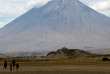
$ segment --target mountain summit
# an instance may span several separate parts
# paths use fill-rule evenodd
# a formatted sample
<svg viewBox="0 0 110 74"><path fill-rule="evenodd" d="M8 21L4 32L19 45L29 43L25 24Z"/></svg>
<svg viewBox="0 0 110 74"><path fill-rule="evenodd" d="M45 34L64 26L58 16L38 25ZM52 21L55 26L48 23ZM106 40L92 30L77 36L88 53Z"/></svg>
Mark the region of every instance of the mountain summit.
<svg viewBox="0 0 110 74"><path fill-rule="evenodd" d="M10 23L2 29L0 31L0 51L3 52L8 51L6 52L19 51L41 51L52 50L57 49L62 47L73 48L78 48L78 49L86 47L101 48L109 48L110 46L110 18L106 16L99 13L85 5L78 0L53 0L44 6L40 8L33 8L27 12Z"/></svg>

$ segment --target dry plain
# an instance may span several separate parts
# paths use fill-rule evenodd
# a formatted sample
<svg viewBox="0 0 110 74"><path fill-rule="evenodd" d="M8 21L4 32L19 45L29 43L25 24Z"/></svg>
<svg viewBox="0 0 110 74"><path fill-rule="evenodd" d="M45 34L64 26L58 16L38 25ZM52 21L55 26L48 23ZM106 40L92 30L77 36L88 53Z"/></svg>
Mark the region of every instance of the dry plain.
<svg viewBox="0 0 110 74"><path fill-rule="evenodd" d="M40 61L24 62L19 62L20 66L20 68L18 72L15 70L14 69L11 73L9 70L9 62L8 64L8 68L5 70L3 70L3 64L1 61L0 66L0 74L110 74L110 62L108 61L92 60L60 60L56 61Z"/></svg>

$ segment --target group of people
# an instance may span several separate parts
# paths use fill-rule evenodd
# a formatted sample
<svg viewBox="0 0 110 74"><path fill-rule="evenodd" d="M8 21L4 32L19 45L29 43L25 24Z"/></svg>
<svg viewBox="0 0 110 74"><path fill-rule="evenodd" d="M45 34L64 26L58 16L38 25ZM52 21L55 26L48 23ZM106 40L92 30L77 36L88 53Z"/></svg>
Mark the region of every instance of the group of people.
<svg viewBox="0 0 110 74"><path fill-rule="evenodd" d="M15 71L15 66L16 68L17 72L19 68L19 64L15 62L17 61L13 60L12 63L10 63L9 67L10 65L10 70L11 72L13 68ZM4 69L8 68L7 67L7 61L4 61L3 64Z"/></svg>

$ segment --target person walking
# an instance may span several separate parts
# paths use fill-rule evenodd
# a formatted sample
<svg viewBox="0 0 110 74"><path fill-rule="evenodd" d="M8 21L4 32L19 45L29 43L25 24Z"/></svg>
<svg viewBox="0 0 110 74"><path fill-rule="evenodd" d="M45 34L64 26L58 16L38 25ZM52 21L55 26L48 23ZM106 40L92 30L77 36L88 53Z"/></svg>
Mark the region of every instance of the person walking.
<svg viewBox="0 0 110 74"><path fill-rule="evenodd" d="M17 72L19 68L19 64L17 62L16 67Z"/></svg>
<svg viewBox="0 0 110 74"><path fill-rule="evenodd" d="M10 71L12 71L12 63L10 63Z"/></svg>
<svg viewBox="0 0 110 74"><path fill-rule="evenodd" d="M3 65L4 69L8 68L7 67L7 62L5 61L4 60Z"/></svg>
<svg viewBox="0 0 110 74"><path fill-rule="evenodd" d="M14 60L12 61L13 69L15 69L16 61Z"/></svg>

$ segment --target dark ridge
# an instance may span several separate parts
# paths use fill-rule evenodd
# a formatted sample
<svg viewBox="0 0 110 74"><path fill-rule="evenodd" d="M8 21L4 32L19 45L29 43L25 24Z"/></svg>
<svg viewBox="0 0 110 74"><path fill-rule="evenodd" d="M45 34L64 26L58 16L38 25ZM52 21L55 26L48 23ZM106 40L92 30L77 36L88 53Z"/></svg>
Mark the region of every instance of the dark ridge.
<svg viewBox="0 0 110 74"><path fill-rule="evenodd" d="M78 49L70 49L63 47L65 48L59 49L55 52L51 52L47 54L47 58L73 58L84 57L88 57L92 56L92 54L88 52Z"/></svg>

